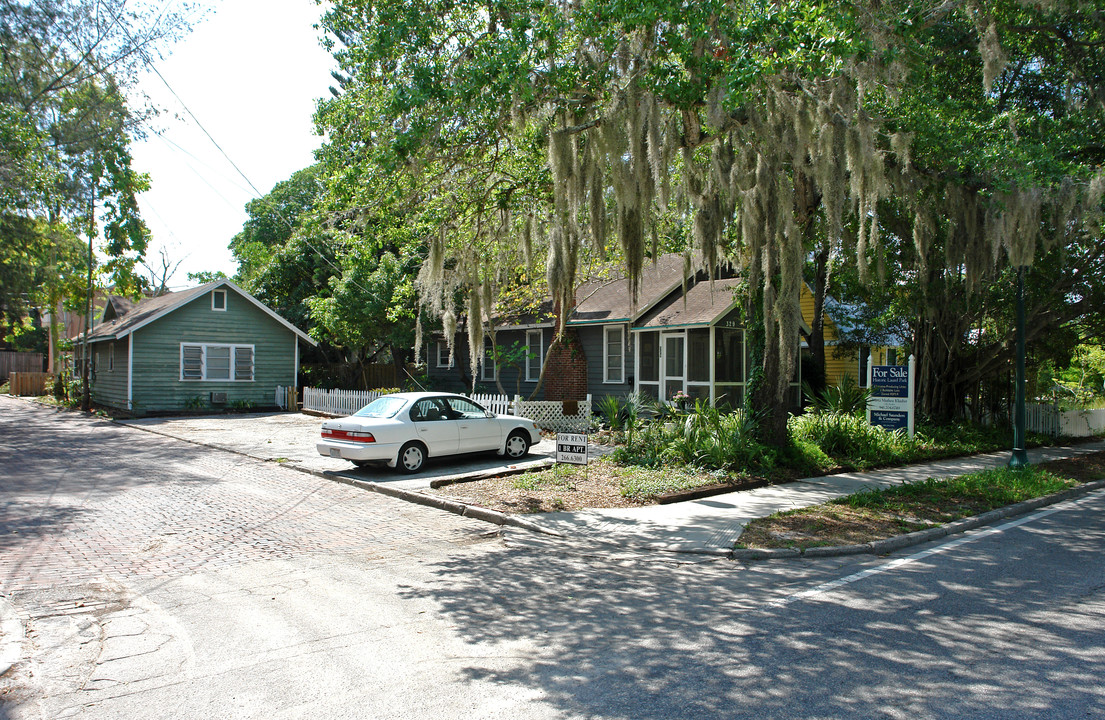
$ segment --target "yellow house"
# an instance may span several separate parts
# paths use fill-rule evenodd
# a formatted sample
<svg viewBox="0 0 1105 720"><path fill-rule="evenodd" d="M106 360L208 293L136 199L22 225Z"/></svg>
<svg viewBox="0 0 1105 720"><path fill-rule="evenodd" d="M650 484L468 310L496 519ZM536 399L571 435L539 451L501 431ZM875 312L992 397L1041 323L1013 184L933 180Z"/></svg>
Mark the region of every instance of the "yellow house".
<svg viewBox="0 0 1105 720"><path fill-rule="evenodd" d="M864 346L865 352L860 352L855 349L843 350L839 347L839 337L837 325L829 315L824 313L825 362L826 385L831 386L839 385L844 376L848 375L861 386L867 386L867 374L868 354L875 365L889 365L904 364L905 359L895 346ZM814 302L813 293L807 285L803 282L800 301L803 320L808 326L812 325L814 314ZM802 341L802 354L808 353L807 344Z"/></svg>

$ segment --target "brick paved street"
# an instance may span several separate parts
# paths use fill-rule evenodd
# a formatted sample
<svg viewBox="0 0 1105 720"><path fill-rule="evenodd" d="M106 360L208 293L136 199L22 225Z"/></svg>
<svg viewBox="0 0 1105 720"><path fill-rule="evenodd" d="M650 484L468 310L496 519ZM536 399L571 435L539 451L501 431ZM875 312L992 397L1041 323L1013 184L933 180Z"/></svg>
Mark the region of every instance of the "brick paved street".
<svg viewBox="0 0 1105 720"><path fill-rule="evenodd" d="M477 521L410 504L239 455L203 448L72 413L59 412L12 398L0 397L0 591L4 595L67 583L155 578L215 569L258 560L295 558L308 554L355 555L360 559L414 556L470 544L495 527Z"/></svg>

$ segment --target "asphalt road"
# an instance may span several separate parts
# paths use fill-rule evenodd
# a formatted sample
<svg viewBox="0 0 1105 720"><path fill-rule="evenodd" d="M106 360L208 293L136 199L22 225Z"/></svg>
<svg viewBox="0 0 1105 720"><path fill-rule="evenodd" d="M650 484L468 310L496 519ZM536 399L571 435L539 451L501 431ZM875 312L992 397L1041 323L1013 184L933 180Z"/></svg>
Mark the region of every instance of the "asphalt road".
<svg viewBox="0 0 1105 720"><path fill-rule="evenodd" d="M1007 523L884 558L861 557L745 564L658 554L609 554L578 545L559 552L512 546L486 534L493 527L239 456L0 398L0 594L26 626L22 660L0 679L0 718L692 718L1073 718L1105 716L1104 495L1091 495Z"/></svg>

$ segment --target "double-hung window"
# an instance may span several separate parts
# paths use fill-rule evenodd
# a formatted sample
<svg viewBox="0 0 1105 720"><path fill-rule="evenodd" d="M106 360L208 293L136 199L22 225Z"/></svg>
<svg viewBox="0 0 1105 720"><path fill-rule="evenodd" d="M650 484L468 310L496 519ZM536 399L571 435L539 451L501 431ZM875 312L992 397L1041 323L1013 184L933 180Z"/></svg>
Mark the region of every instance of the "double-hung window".
<svg viewBox="0 0 1105 720"><path fill-rule="evenodd" d="M604 374L603 383L619 384L624 382L625 372L624 364L625 356L624 328L620 325L604 326Z"/></svg>
<svg viewBox="0 0 1105 720"><path fill-rule="evenodd" d="M497 372L494 354L494 345L490 339L486 338L484 344L481 366L481 380L486 381L495 381Z"/></svg>
<svg viewBox="0 0 1105 720"><path fill-rule="evenodd" d="M205 343L181 343L180 378L183 381L254 381L254 347L250 345L240 345Z"/></svg>
<svg viewBox="0 0 1105 720"><path fill-rule="evenodd" d="M526 345L527 353L525 378L527 382L536 382L539 378L544 358L544 334L542 330L528 330L526 336Z"/></svg>
<svg viewBox="0 0 1105 720"><path fill-rule="evenodd" d="M448 347L448 343L444 340L439 340L436 344L436 363L438 368L449 368L453 367L453 359Z"/></svg>

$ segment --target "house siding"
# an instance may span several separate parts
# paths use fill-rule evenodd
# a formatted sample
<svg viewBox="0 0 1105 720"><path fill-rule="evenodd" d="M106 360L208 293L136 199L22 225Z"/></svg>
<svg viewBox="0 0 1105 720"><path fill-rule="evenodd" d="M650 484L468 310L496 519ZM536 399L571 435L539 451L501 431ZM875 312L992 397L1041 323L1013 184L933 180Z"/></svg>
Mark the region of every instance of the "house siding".
<svg viewBox="0 0 1105 720"><path fill-rule="evenodd" d="M235 402L248 401L261 408L273 405L275 385L295 385L295 334L277 322L246 298L227 288L226 311L212 310L210 293L205 293L147 326L137 329L131 336L135 343L133 357L133 411L138 412L184 410L191 404L208 404L211 392L226 392L228 406ZM181 343L216 343L254 346L254 379L250 381L184 381L180 379Z"/></svg>
<svg viewBox="0 0 1105 720"><path fill-rule="evenodd" d="M127 409L127 370L129 337L121 340L93 343L90 347L90 354L95 359L99 353L99 360L90 390L91 398L94 404L123 409ZM108 361L114 351L114 366Z"/></svg>
<svg viewBox="0 0 1105 720"><path fill-rule="evenodd" d="M606 325L575 326L587 359L588 375L587 381L588 391L596 401L601 397L610 395L623 398L633 392L634 366L634 343L627 324L620 324L623 330L625 365L622 383L604 383L604 329Z"/></svg>
<svg viewBox="0 0 1105 720"><path fill-rule="evenodd" d="M427 374L432 390L467 393L471 390L470 381L470 367L467 334L458 333L456 340L454 366L450 368L437 367L436 344L442 337L436 336L426 343L423 353L426 362ZM519 391L518 379L521 374L520 393L523 397L528 397L536 386L536 381L525 381L525 367L517 369L507 369L499 368L499 382L506 394L512 396ZM501 330L496 333L497 344L501 347L511 347L515 342L524 347L526 343L527 331L523 330ZM482 380L477 374L476 383L476 392L498 393L495 380ZM542 328L543 349L547 355L553 336L553 328Z"/></svg>

